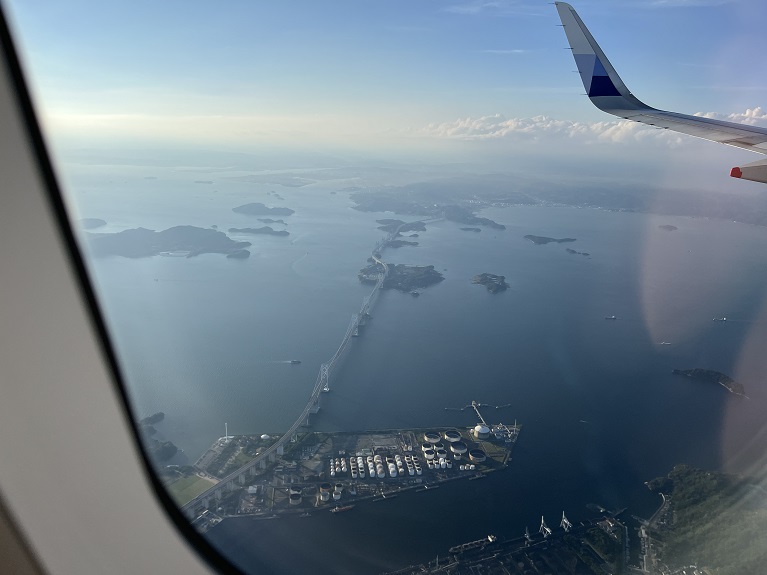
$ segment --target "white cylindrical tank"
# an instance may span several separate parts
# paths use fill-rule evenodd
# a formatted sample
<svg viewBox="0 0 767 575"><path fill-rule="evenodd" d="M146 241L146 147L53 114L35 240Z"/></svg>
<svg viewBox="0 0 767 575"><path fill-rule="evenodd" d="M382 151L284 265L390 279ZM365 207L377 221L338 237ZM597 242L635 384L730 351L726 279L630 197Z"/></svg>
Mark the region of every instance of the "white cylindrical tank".
<svg viewBox="0 0 767 575"><path fill-rule="evenodd" d="M337 491L334 491L332 495L333 500L340 500L341 496L341 492Z"/></svg>

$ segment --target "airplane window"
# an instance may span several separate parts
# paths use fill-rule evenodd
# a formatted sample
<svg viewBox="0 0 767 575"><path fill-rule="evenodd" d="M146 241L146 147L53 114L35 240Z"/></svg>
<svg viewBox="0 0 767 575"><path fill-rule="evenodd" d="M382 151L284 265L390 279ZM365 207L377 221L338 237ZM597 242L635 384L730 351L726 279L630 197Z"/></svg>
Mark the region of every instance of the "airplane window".
<svg viewBox="0 0 767 575"><path fill-rule="evenodd" d="M141 443L164 487L194 528L236 567L247 573L755 574L767 561L765 500L767 284L767 92L760 58L765 49L760 2L657 1L535 4L513 1L277 2L187 3L10 2L7 9L70 216L114 344Z"/></svg>

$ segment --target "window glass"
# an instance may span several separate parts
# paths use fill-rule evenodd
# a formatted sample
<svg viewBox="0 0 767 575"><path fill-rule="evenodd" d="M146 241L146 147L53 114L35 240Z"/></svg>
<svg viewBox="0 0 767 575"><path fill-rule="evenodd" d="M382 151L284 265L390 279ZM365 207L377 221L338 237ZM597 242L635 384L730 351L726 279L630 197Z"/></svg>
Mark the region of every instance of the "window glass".
<svg viewBox="0 0 767 575"><path fill-rule="evenodd" d="M82 2L7 2L38 112L138 422L142 442L162 483L195 527L237 566L251 573L612 573L648 572L759 573L767 555L759 534L767 528L764 500L767 207L764 184L729 177L729 169L760 158L745 151L607 115L588 102L555 6L510 1L330 2ZM650 104L710 118L766 128L761 3L743 2L591 2L575 7L623 77Z"/></svg>

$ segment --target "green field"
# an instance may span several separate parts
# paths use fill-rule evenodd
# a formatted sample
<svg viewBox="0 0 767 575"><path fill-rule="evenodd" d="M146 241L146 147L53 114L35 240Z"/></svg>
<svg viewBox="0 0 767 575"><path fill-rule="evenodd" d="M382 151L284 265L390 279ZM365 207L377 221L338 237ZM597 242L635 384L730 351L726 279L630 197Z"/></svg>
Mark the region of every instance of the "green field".
<svg viewBox="0 0 767 575"><path fill-rule="evenodd" d="M183 505L215 484L211 481L200 477L196 475L190 475L174 481L166 487L178 505Z"/></svg>

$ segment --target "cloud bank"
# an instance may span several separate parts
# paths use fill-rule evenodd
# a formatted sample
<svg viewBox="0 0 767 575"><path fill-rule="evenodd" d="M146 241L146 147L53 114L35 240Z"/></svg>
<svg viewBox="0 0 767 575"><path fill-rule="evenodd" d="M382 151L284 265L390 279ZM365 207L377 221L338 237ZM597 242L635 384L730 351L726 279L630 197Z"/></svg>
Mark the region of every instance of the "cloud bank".
<svg viewBox="0 0 767 575"><path fill-rule="evenodd" d="M523 141L555 139L559 141L566 139L584 144L643 142L661 142L671 147L678 147L686 137L672 131L651 127L627 120L621 120L594 122L579 122L557 119L547 116L537 116L530 118L507 118L501 114L472 118L470 117L447 122L429 124L412 135L435 138L459 140L498 140L502 139ZM725 115L710 113L698 113L694 115L754 125L767 126L767 113L758 106L741 112Z"/></svg>

